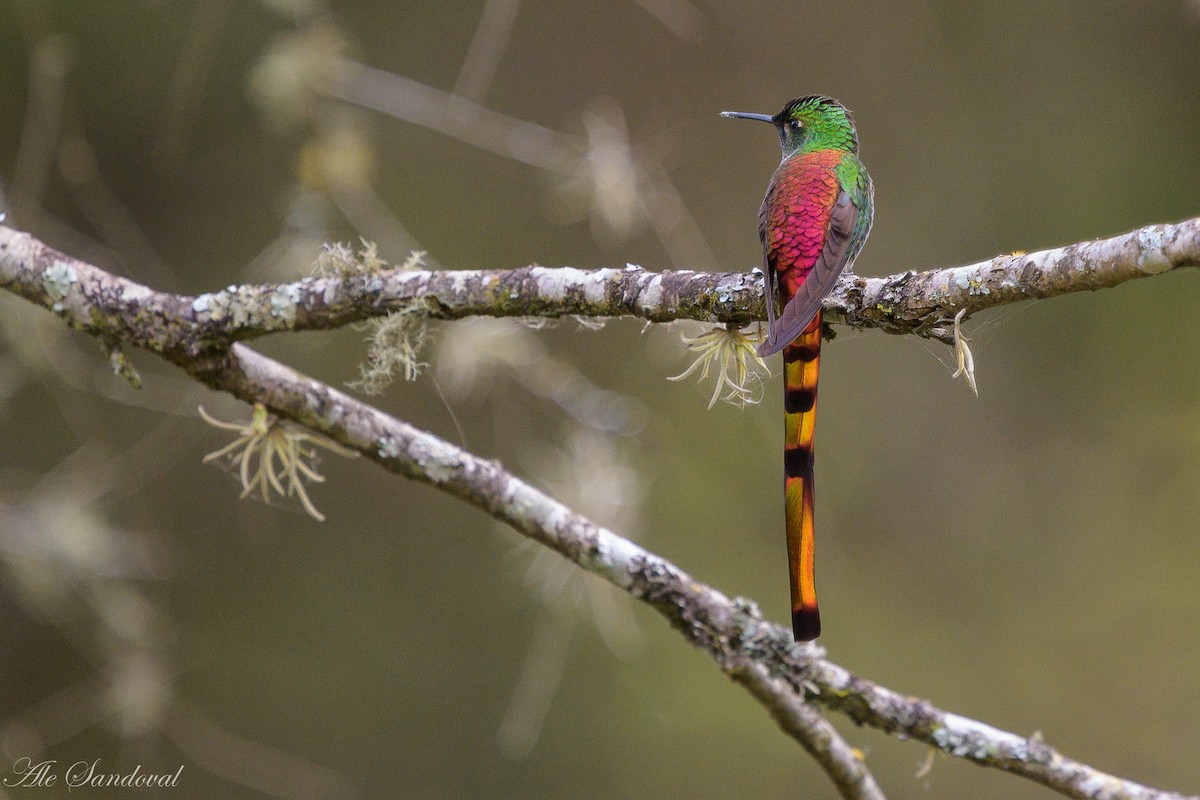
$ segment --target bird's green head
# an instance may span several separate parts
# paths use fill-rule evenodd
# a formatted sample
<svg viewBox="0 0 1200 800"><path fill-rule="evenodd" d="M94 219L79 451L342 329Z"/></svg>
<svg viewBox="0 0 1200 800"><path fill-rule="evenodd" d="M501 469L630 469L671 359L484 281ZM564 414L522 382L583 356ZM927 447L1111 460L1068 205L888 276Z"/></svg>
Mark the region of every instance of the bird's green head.
<svg viewBox="0 0 1200 800"><path fill-rule="evenodd" d="M757 120L771 122L778 131L785 159L797 153L831 149L843 150L854 153L858 153L858 140L853 118L850 111L838 101L826 96L814 95L799 98L790 102L778 113L772 116L739 112L722 112L722 116Z"/></svg>

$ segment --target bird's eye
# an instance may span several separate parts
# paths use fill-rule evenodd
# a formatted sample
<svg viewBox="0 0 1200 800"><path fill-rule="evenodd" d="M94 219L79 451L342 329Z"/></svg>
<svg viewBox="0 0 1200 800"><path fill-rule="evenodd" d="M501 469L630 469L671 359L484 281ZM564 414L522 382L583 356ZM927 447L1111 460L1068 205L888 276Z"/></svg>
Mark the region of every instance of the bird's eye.
<svg viewBox="0 0 1200 800"><path fill-rule="evenodd" d="M788 126L790 130L796 131L801 128L801 124L799 120L793 118L788 121Z"/></svg>

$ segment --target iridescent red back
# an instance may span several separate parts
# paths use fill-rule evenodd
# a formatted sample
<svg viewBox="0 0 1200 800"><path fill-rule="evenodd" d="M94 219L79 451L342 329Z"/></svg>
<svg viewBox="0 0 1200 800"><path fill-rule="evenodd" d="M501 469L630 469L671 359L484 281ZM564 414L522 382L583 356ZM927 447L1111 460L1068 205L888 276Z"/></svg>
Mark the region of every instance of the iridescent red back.
<svg viewBox="0 0 1200 800"><path fill-rule="evenodd" d="M768 259L778 273L784 304L794 295L811 271L824 246L832 209L841 190L835 168L842 160L845 154L834 149L797 154L782 163L773 177L769 194L763 206L760 222Z"/></svg>

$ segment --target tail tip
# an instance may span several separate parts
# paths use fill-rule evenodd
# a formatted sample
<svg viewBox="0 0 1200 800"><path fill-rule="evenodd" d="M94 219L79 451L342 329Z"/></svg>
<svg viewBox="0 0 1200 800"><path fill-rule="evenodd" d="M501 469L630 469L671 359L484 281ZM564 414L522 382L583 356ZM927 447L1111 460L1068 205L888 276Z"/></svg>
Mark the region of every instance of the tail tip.
<svg viewBox="0 0 1200 800"><path fill-rule="evenodd" d="M814 608L803 608L792 610L792 621L794 637L797 642L806 642L814 640L820 635L821 625L818 610Z"/></svg>

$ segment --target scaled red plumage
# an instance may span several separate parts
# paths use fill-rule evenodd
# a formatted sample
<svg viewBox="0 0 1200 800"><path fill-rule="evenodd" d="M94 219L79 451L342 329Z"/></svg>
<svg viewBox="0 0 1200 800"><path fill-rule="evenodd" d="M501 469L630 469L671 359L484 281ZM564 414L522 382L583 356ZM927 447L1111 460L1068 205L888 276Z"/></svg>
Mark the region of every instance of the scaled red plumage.
<svg viewBox="0 0 1200 800"><path fill-rule="evenodd" d="M763 217L759 222L766 232L764 238L768 261L777 270L784 303L794 296L811 271L824 246L832 209L842 188L834 169L841 161L844 154L833 149L795 155L780 165L772 179L771 190L763 209Z"/></svg>

